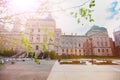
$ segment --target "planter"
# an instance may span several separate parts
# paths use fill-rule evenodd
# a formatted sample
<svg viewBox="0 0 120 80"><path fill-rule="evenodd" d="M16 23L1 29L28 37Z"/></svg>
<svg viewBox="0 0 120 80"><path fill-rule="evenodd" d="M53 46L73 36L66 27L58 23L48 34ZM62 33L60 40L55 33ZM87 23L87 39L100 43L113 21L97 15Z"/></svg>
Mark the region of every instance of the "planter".
<svg viewBox="0 0 120 80"><path fill-rule="evenodd" d="M12 60L11 64L15 64L17 62L13 62Z"/></svg>

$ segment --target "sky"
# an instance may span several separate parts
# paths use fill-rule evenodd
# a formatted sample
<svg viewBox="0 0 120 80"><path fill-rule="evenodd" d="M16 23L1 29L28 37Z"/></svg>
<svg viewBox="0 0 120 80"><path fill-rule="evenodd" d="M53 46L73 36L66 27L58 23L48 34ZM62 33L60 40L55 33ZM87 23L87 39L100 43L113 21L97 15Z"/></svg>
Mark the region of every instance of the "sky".
<svg viewBox="0 0 120 80"><path fill-rule="evenodd" d="M16 12L22 11L33 10L37 9L37 7L42 3L39 3L43 1L44 1L49 3L48 7L51 11L52 15L56 22L56 27L61 29L62 31L62 33L69 34L73 33L74 34L81 35L85 35L86 32L94 25L98 25L98 26L107 28L109 36L113 38L114 41L113 32L116 30L120 28L120 0L95 0L95 2L96 6L92 9L94 10L92 14L93 14L93 18L95 21L91 23L82 19L80 24L78 24L76 19L72 16L71 17L70 12L78 12L80 7L83 7L88 8L89 3L84 4L85 2L89 2L90 0L29 0L29 2L26 0L11 0L10 6L9 6L13 11L11 12L18 11ZM70 8L75 6L81 6L76 8ZM40 6L41 8L43 7L41 6ZM38 2L36 1L40 1ZM85 25L82 25L83 24Z"/></svg>
<svg viewBox="0 0 120 80"><path fill-rule="evenodd" d="M93 19L94 17L95 22L91 23L86 21L83 21L83 24L85 25L78 24L75 18L70 15L71 10L72 11L76 11L80 8L70 9L65 11L59 12L60 11L56 12L52 13L52 14L56 21L56 25L57 27L62 29L62 33L70 34L73 33L73 34L77 33L79 35L83 35L90 29L92 25L98 25L98 26L107 28L109 35L109 36L113 38L114 41L113 34L113 33L120 25L120 0L96 0L96 6L92 9L94 10L93 15ZM64 9L74 6L81 5L86 1L88 0L64 0L62 3L62 0L61 0L61 4L58 6L61 7ZM83 6L86 7L87 7L87 3L86 5Z"/></svg>

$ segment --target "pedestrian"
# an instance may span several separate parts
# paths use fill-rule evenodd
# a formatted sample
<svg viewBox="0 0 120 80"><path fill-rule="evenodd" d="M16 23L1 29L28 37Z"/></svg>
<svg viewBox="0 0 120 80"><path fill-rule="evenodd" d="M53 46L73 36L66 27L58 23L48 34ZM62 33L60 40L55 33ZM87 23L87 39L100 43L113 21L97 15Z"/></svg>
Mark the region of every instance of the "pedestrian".
<svg viewBox="0 0 120 80"><path fill-rule="evenodd" d="M60 60L62 59L58 58L58 62L62 61Z"/></svg>

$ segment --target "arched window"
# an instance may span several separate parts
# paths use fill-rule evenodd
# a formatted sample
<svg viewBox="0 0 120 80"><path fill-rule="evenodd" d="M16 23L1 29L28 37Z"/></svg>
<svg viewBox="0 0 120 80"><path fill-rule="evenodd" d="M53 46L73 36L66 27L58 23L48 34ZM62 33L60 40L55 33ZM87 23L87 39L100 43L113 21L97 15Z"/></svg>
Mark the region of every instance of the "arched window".
<svg viewBox="0 0 120 80"><path fill-rule="evenodd" d="M36 44L36 50L40 49L39 48L38 44L37 46Z"/></svg>
<svg viewBox="0 0 120 80"><path fill-rule="evenodd" d="M98 52L100 52L100 49L98 49Z"/></svg>

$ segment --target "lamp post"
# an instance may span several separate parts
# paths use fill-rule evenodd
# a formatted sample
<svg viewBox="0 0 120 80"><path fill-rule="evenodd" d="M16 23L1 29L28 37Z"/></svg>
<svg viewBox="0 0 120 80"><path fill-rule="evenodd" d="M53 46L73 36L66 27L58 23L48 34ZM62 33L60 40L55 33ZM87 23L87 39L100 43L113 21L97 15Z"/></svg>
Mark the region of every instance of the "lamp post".
<svg viewBox="0 0 120 80"><path fill-rule="evenodd" d="M93 49L92 38L89 38L90 42L91 50L92 62L93 65Z"/></svg>

